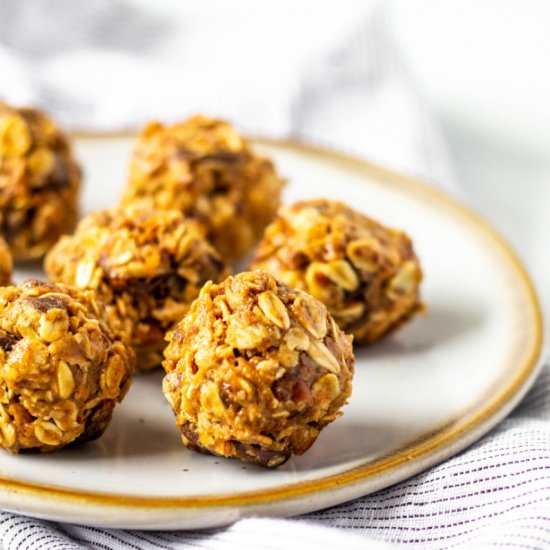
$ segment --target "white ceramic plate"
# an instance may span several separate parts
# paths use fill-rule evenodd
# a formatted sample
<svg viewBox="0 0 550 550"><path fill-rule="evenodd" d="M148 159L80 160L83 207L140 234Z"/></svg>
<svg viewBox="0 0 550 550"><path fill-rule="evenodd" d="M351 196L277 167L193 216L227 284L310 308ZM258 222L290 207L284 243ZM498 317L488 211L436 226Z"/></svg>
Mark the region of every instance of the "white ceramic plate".
<svg viewBox="0 0 550 550"><path fill-rule="evenodd" d="M116 409L111 426L100 440L53 454L13 456L0 452L0 507L35 516L93 525L153 529L216 526L253 514L285 516L321 509L389 486L453 455L483 435L512 409L533 382L541 349L541 320L536 297L521 264L499 237L471 212L428 186L349 158L297 145L262 142L257 148L274 158L281 172L289 179L284 201L307 197L336 197L389 225L404 228L412 237L426 274L422 295L429 310L395 335L377 346L358 350L353 395L343 417L325 429L311 450L274 471L187 451L181 443L170 408L161 393L161 372L138 376L124 403ZM76 143L86 176L84 203L86 212L117 202L132 142L128 136L103 138L82 138ZM39 273L18 271L17 279Z"/></svg>

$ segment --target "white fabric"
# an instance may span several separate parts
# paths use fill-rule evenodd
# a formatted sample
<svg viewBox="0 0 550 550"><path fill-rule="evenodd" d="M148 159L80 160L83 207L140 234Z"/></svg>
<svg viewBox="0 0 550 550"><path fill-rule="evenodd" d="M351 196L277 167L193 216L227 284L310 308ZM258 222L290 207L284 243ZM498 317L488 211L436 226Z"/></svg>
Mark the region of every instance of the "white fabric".
<svg viewBox="0 0 550 550"><path fill-rule="evenodd" d="M96 130L136 128L149 119L176 120L198 112L227 116L248 134L275 137L300 137L367 157L379 163L435 182L451 182L445 151L428 115L411 91L411 86L385 32L383 17L372 1L346 0L344 11L340 2L311 0L267 2L214 0L202 8L202 2L161 2L162 9L151 11L153 3L131 4L118 0L97 0L81 3L64 0L9 0L0 2L0 95L17 103L27 103L44 107L63 125L76 129Z"/></svg>
<svg viewBox="0 0 550 550"><path fill-rule="evenodd" d="M444 143L428 111L416 93L386 28L383 8L368 1L245 2L240 0L203 2L96 0L83 3L69 0L3 0L0 4L0 98L44 107L68 128L94 130L134 128L153 117L171 121L201 111L230 118L249 134L300 138L355 154L457 192ZM407 543L418 548L487 548L497 545L526 548L550 547L550 370L548 366L521 406L480 442L454 458L410 480L380 492L331 509L288 520L256 518L243 520L225 529L188 532L130 532L52 523L0 512L0 541L5 549L79 548L266 548L387 548L389 544Z"/></svg>

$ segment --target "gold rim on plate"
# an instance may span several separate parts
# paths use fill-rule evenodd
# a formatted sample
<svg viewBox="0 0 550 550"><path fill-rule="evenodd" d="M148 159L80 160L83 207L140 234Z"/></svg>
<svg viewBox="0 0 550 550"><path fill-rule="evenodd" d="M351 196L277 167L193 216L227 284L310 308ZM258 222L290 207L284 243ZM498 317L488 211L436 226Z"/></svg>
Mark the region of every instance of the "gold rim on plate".
<svg viewBox="0 0 550 550"><path fill-rule="evenodd" d="M399 472L400 467L407 465L408 473L404 471L393 479L393 483L416 474L462 450L480 437L516 405L530 387L538 371L543 342L543 324L541 311L534 287L522 263L506 241L487 224L481 217L459 202L427 184L352 156L296 141L282 141L263 139L253 140L260 145L276 146L283 150L300 152L312 157L323 158L376 178L377 183L400 188L436 205L472 225L493 244L514 269L526 298L530 312L531 324L528 341L524 341L523 360L514 377L496 395L491 395L483 405L469 414L456 419L394 451L391 455L367 462L344 472L313 480L245 493L190 497L149 497L74 490L0 477L0 491L7 491L27 496L48 497L73 502L82 502L106 506L162 508L211 508L262 505L352 486L391 472ZM100 139L132 136L130 132L108 134L80 134L79 137ZM387 482L376 488L382 488L391 484Z"/></svg>

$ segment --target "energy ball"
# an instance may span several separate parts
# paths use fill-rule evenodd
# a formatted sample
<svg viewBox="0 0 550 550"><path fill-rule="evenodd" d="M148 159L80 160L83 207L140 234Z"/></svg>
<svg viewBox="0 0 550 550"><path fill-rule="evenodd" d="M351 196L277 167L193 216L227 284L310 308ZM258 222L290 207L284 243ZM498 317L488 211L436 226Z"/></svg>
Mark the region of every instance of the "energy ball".
<svg viewBox="0 0 550 550"><path fill-rule="evenodd" d="M284 182L277 174L271 161L254 153L247 142L226 122L203 116L196 116L182 123L171 126L164 126L156 122L148 124L143 130L137 141L131 162L128 185L122 200L123 204L140 201L156 208L167 209L177 209L187 216L197 219L204 228L207 237L228 261L236 259L250 251L260 238L265 227L273 218L280 202L280 195Z"/></svg>
<svg viewBox="0 0 550 550"><path fill-rule="evenodd" d="M0 233L5 237L15 261L35 259L43 256L62 234L70 232L76 223L78 211L78 199L81 176L80 170L73 157L69 142L52 120L38 110L26 108L15 108L0 102Z"/></svg>
<svg viewBox="0 0 550 550"><path fill-rule="evenodd" d="M241 273L218 284L207 283L188 313L171 334L163 363L166 373L163 383L163 392L176 414L176 422L185 445L192 449L270 467L281 465L293 454L300 455L309 449L325 426L341 415L340 410L351 394L354 359L350 337L339 329L323 304L304 292L286 286L263 271Z"/></svg>
<svg viewBox="0 0 550 550"><path fill-rule="evenodd" d="M386 227L338 201L319 199L304 201L282 208L274 222L268 227L251 264L251 269L265 269L286 284L306 291L324 303L341 328L354 335L354 342L372 343L402 324L422 308L419 297L419 287L422 277L422 272L410 239L404 232Z"/></svg>
<svg viewBox="0 0 550 550"><path fill-rule="evenodd" d="M12 453L30 449L47 452L56 450L72 442L90 440L99 437L107 427L116 403L121 401L129 388L134 358L133 351L117 338L110 329L92 291L80 291L70 287L30 280L19 285L0 288L0 445Z"/></svg>
<svg viewBox="0 0 550 550"><path fill-rule="evenodd" d="M11 284L12 276L12 258L7 244L4 239L0 236L0 286L5 286Z"/></svg>
<svg viewBox="0 0 550 550"><path fill-rule="evenodd" d="M45 268L50 279L81 288L94 290L105 305L112 327L134 347L137 355L137 369L144 370L160 366L165 345L165 332L186 313L191 303L198 295L203 284L210 280L219 281L228 276L228 271L217 251L204 239L196 222L185 219L179 211L149 211L134 206L123 209L109 209L90 214L80 222L73 236L64 236L46 257Z"/></svg>

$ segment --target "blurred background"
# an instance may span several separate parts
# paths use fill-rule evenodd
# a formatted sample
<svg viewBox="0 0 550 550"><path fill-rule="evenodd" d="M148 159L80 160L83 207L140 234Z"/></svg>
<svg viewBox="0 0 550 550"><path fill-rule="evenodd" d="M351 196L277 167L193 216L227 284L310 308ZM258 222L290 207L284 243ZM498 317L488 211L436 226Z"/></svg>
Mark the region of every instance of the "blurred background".
<svg viewBox="0 0 550 550"><path fill-rule="evenodd" d="M135 129L151 118L175 120L199 111L230 118L247 134L304 139L346 151L455 190L507 237L529 266L541 292L546 311L550 311L550 232L547 221L550 197L550 3L543 0L391 0L383 2L351 0L254 2L250 1L94 0L78 2L67 0L1 0L0 5L0 97L17 104L31 103L49 110L60 123L73 130L100 131Z"/></svg>
<svg viewBox="0 0 550 550"><path fill-rule="evenodd" d="M393 34L421 92L433 111L450 152L457 181L463 186L472 204L504 234L527 263L537 283L547 314L550 310L550 229L548 221L550 206L550 25L550 3L539 0L459 0L418 0L411 2L399 0L390 2L391 24Z"/></svg>

